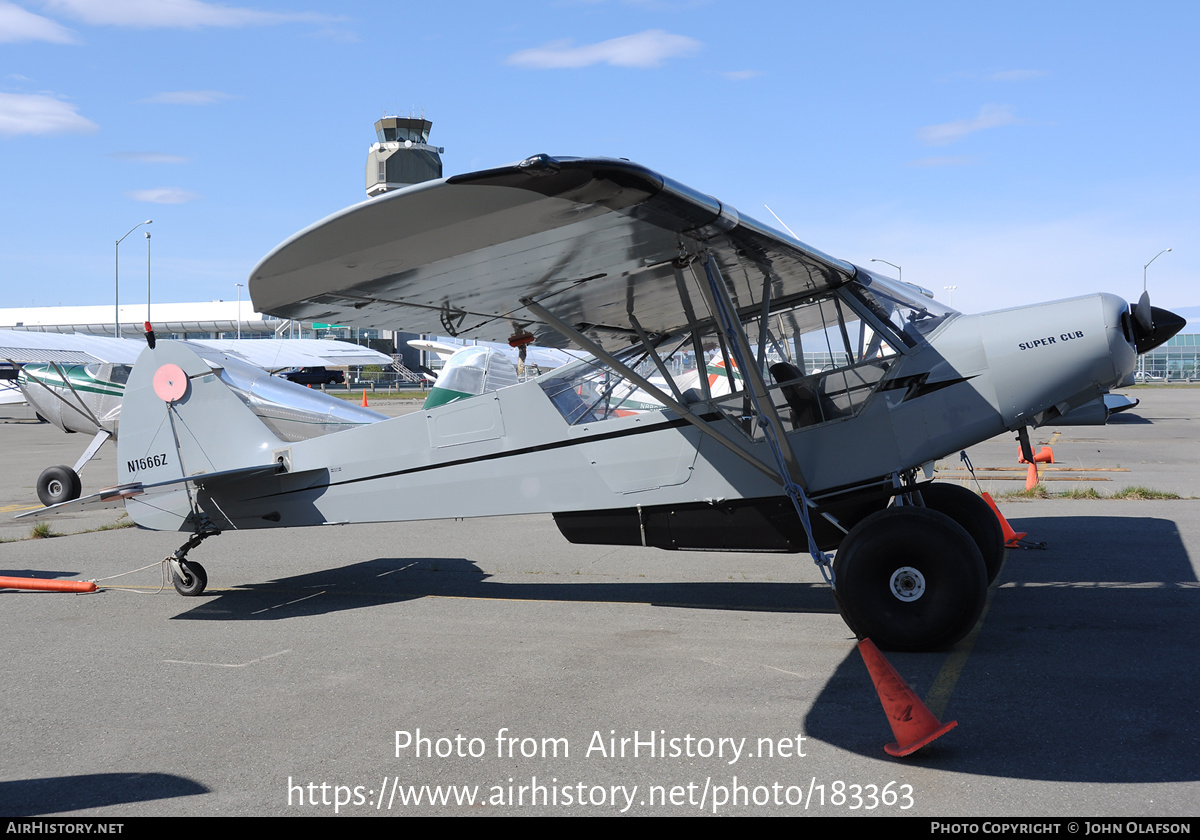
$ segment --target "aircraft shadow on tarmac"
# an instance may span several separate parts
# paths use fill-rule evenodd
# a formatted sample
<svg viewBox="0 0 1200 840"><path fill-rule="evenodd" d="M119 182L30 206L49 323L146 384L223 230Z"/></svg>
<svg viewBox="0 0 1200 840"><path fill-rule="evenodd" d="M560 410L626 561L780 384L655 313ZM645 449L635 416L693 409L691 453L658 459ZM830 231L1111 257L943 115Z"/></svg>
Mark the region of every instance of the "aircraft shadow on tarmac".
<svg viewBox="0 0 1200 840"><path fill-rule="evenodd" d="M958 719L958 728L904 761L947 771L1053 781L1116 783L1178 782L1200 780L1200 669L1195 668L1200 642L1200 588L1174 522L1161 519L1121 517L1058 517L1014 521L1012 526L1048 543L1047 551L1009 551L981 631L950 698L943 720ZM841 748L889 762L881 746L891 738L860 656L855 651L835 672L806 717L806 734ZM946 655L892 653L887 658L923 698L948 660Z"/></svg>
<svg viewBox="0 0 1200 840"><path fill-rule="evenodd" d="M494 582L467 558L382 558L203 596L199 604L175 617L182 620L275 620L330 613L416 599L428 596L593 603L634 603L704 609L828 613L837 612L830 589L823 584L775 582L662 582L658 583L569 581L573 576L563 574L564 582L530 583Z"/></svg>
<svg viewBox="0 0 1200 840"><path fill-rule="evenodd" d="M1120 412L1109 417L1106 423L1112 425L1152 425L1153 421L1140 415L1129 412Z"/></svg>
<svg viewBox="0 0 1200 840"><path fill-rule="evenodd" d="M1049 545L1047 551L1010 551L981 630L951 694L945 719L958 719L959 728L905 761L954 772L1060 781L1130 783L1200 780L1200 669L1194 668L1200 644L1200 587L1174 521L1123 516L1075 516L1013 520L1014 527ZM276 620L362 608L432 596L572 602L637 603L705 609L834 613L831 592L822 584L750 582L493 582L468 559L447 558L381 558L207 596L177 620ZM887 761L881 745L891 739L868 675L855 651L836 669L806 715L806 734L846 750ZM902 676L924 697L948 659L947 654L889 654Z"/></svg>
<svg viewBox="0 0 1200 840"><path fill-rule="evenodd" d="M9 817L27 817L202 794L209 792L209 788L185 777L160 773L100 773L0 782L0 812Z"/></svg>

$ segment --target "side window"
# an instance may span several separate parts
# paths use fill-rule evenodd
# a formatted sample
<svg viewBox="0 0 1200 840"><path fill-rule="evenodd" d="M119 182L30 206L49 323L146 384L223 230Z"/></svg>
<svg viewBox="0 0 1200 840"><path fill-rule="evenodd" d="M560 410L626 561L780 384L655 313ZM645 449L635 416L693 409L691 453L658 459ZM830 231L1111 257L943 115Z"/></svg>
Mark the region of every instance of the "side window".
<svg viewBox="0 0 1200 840"><path fill-rule="evenodd" d="M871 310L864 301L839 289L747 320L742 324L750 344L751 358L743 361L760 370L782 421L791 430L846 418L858 413L907 342L885 313ZM734 351L709 321L695 330L660 339L652 350L637 344L619 355L620 361L646 381L684 405L708 404L756 440L762 434ZM664 409L661 399L614 368L590 358L563 367L539 379L541 387L569 424L588 423Z"/></svg>
<svg viewBox="0 0 1200 840"><path fill-rule="evenodd" d="M765 350L760 355L769 393L787 431L847 418L859 412L895 359L903 343L898 335L878 320L864 322L858 308L836 291L801 303L788 309L772 313L758 343ZM754 438L759 436L759 431L744 402L726 398L717 406ZM748 335L754 341L752 324L745 324Z"/></svg>

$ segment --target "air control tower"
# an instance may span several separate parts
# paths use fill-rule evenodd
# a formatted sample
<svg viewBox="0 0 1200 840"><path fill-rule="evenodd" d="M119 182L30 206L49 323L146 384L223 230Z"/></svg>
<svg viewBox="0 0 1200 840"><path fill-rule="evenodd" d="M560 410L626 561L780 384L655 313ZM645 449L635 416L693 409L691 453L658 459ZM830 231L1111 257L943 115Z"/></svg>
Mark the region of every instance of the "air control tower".
<svg viewBox="0 0 1200 840"><path fill-rule="evenodd" d="M372 197L413 184L442 178L441 154L445 148L428 145L428 139L432 121L421 118L386 116L374 122L378 140L370 147L366 168L366 192Z"/></svg>

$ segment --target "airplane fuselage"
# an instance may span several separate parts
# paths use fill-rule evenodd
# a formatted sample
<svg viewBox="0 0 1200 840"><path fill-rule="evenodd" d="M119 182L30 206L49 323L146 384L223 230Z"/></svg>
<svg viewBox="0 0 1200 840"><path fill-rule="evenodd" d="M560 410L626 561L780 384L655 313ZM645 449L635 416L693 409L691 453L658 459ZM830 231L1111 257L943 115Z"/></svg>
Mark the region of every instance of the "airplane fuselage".
<svg viewBox="0 0 1200 840"><path fill-rule="evenodd" d="M690 406L739 445L747 459L704 435L669 409L570 423L547 393L546 377L423 411L308 440L285 443L273 435L218 383L203 362L184 348L162 341L158 349L145 351L129 382L126 398L139 400L139 428L120 439L120 481L149 483L258 464L284 463L287 472L197 494L213 521L248 528L534 513L570 514L779 499L780 485L748 460L771 461L766 444L720 406L736 397L714 395L710 405ZM880 482L1006 431L1044 421L1091 401L1131 376L1136 355L1121 327L1127 304L1113 295L1096 295L1037 306L946 318L925 340L894 355L869 395L844 415L786 432L810 495ZM190 529L187 491L180 487L167 491L174 501L132 499L126 504L135 520L150 528ZM191 394L172 407L153 393L151 374L165 362L194 367ZM233 448L188 443L233 436L220 418L235 412L253 439ZM629 534L618 527L615 541L629 541Z"/></svg>
<svg viewBox="0 0 1200 840"><path fill-rule="evenodd" d="M115 437L118 429L122 398L130 366L117 364L63 365L32 363L23 366L16 380L27 402L42 418L68 433L76 432L91 435L103 430Z"/></svg>

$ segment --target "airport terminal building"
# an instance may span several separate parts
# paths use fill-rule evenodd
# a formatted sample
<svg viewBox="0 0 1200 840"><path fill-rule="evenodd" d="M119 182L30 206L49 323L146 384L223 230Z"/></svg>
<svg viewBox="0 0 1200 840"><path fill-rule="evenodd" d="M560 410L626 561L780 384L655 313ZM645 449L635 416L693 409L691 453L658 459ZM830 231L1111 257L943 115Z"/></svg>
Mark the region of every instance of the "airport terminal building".
<svg viewBox="0 0 1200 840"><path fill-rule="evenodd" d="M372 329L358 329L337 325L284 320L255 312L250 301L217 301L206 302L121 304L119 311L112 305L37 307L0 309L0 329L103 336L142 340L145 322L149 320L160 339L225 339L314 338L337 339L363 345L394 357L399 356L404 366L416 371L422 364L421 353L408 346L407 341L420 337L415 334Z"/></svg>
<svg viewBox="0 0 1200 840"><path fill-rule="evenodd" d="M250 301L218 301L207 302L136 304L85 306L67 306L0 309L0 328L34 331L83 334L140 339L144 331L143 322L150 321L160 337L180 339L209 339L298 337L309 338L351 338L348 330L330 325L316 325L278 319L255 312ZM354 330L371 338L381 338L379 330Z"/></svg>
<svg viewBox="0 0 1200 840"><path fill-rule="evenodd" d="M1166 344L1152 350L1143 357L1144 370L1147 379L1161 379L1167 381L1191 381L1200 379L1200 334L1191 333L1185 334L1181 333L1172 337Z"/></svg>

